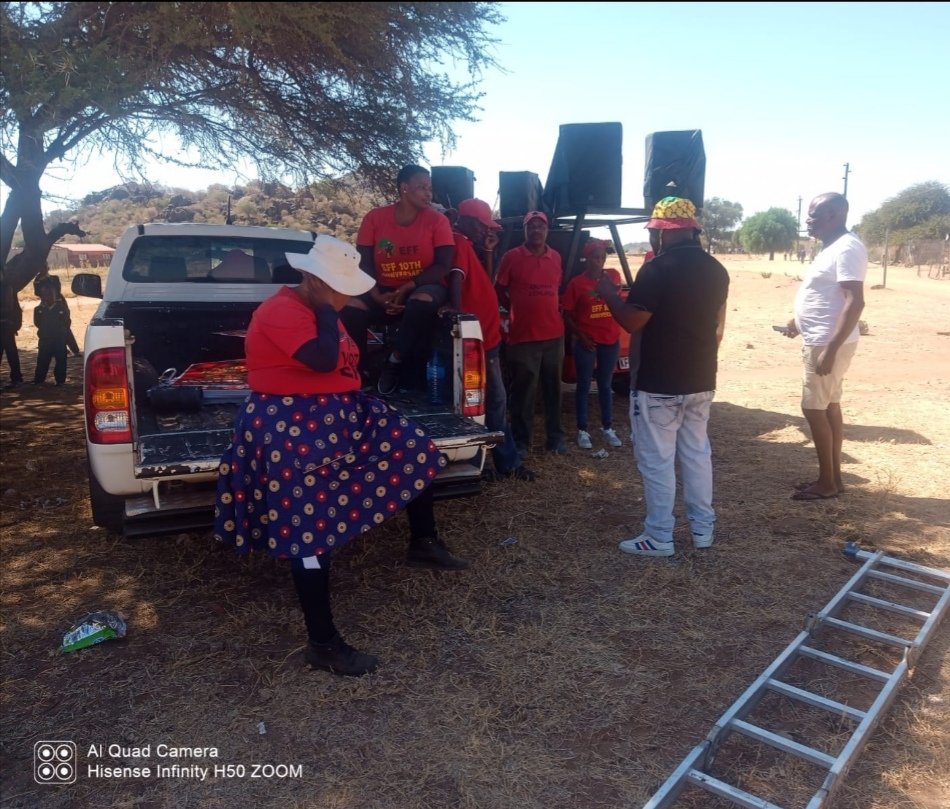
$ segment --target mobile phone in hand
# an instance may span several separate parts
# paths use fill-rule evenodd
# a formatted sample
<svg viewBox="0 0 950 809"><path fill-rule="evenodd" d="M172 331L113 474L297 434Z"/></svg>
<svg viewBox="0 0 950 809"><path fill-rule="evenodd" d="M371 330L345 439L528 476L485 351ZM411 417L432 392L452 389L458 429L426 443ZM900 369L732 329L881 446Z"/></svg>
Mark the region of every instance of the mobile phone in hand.
<svg viewBox="0 0 950 809"><path fill-rule="evenodd" d="M778 332L784 336L789 336L789 330L787 326L783 325L773 325L772 327L774 331Z"/></svg>

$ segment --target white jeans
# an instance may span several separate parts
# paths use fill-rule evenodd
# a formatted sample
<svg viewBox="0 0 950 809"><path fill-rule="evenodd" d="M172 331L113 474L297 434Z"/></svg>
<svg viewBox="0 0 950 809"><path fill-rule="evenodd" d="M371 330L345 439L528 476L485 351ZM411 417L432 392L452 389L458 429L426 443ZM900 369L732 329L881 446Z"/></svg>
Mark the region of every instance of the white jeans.
<svg viewBox="0 0 950 809"><path fill-rule="evenodd" d="M686 514L693 534L709 534L714 530L715 513L712 507L712 476L711 449L707 433L707 425L714 391L682 395L665 395L633 390L630 395L630 418L636 462L642 478L646 506L645 533L656 541L672 542L675 522L673 512L676 493L676 479L675 462L679 464Z"/></svg>

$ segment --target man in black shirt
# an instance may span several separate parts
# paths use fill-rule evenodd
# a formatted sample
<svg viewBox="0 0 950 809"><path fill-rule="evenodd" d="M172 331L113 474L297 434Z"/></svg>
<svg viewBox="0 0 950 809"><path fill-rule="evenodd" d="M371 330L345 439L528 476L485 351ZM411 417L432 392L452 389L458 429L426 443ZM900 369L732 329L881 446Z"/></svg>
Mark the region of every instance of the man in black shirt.
<svg viewBox="0 0 950 809"><path fill-rule="evenodd" d="M671 556L674 552L673 535L676 486L675 461L679 460L687 516L695 548L708 548L714 541L715 513L712 506L712 466L707 424L716 384L717 356L724 329L729 279L726 269L703 249L698 239L700 228L692 201L668 196L656 204L647 227L659 235L660 248L655 257L641 268L625 302L605 285L599 289L618 323L633 334L641 333L640 362L631 401L630 416L637 464L643 481L646 515L642 534L619 544L623 552L644 556Z"/></svg>

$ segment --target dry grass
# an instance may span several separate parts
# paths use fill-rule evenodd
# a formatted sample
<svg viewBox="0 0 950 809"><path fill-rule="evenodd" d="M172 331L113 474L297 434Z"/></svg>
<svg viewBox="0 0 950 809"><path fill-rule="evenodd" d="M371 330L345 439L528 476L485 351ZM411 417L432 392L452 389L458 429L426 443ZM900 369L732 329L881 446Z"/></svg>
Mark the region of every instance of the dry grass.
<svg viewBox="0 0 950 809"><path fill-rule="evenodd" d="M305 670L302 663L302 625L287 569L268 559L242 560L215 547L207 533L122 542L88 526L79 385L3 394L3 545L2 704L3 806L15 807L230 808L235 806L409 809L484 809L641 806L742 691L795 637L807 615L822 608L855 571L840 551L848 539L929 565L950 569L947 447L950 443L948 343L945 336L950 283L890 275L891 288L868 294L871 334L862 344L846 385L846 496L822 503L792 503L790 485L813 471L813 452L798 407L798 348L769 329L788 318L797 266L727 259L734 283L712 426L719 519L718 540L712 551L693 552L678 528L679 553L670 561L622 557L615 542L640 530L642 490L627 446L601 461L576 448L567 457L534 456L538 482L492 484L481 498L437 504L437 516L450 545L474 563L467 574L441 575L404 568L404 515L341 550L334 571L336 621L351 642L382 657L379 674L352 682ZM937 809L950 803L950 632L944 626L847 779L834 809ZM84 768L89 744L153 745L170 745L218 747L220 759L165 764L302 764L303 778L93 780L82 776L72 787L39 787L32 779L32 744L46 738L76 740ZM716 764L789 809L806 804L800 784L815 788L815 769L737 740L726 745ZM848 724L773 699L761 705L756 722L834 752L848 735ZM96 609L117 609L129 619L129 637L68 656L54 653L62 634L78 616ZM789 675L862 707L862 682L848 683L816 668ZM874 648L859 645L847 651L870 664L889 662ZM708 797L692 795L681 805L714 809ZM616 403L616 425L627 438L625 406ZM572 396L565 395L565 426L572 428Z"/></svg>

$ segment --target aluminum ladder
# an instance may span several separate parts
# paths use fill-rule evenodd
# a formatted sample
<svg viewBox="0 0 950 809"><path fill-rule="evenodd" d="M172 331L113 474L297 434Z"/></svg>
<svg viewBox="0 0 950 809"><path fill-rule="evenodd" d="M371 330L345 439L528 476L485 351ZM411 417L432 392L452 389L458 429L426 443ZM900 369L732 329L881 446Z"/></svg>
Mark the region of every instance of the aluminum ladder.
<svg viewBox="0 0 950 809"><path fill-rule="evenodd" d="M811 616L805 628L722 715L704 741L692 750L642 809L665 809L673 806L685 788L691 785L745 809L788 809L749 793L709 774L717 751L730 733L737 733L806 760L828 771L823 783L808 802L806 809L825 807L916 664L926 644L935 633L950 604L950 573L859 549L850 542L843 551L848 558L866 561L818 615ZM856 726L836 757L745 721L761 699L770 691L851 720ZM866 712L781 681L781 677L800 657L809 658L873 681L881 689ZM815 633L822 628L830 628L904 650L901 661L892 672L882 671L821 650L814 645ZM922 625L918 633L910 640L841 619L839 614L851 602L893 613ZM858 588L873 580L935 596L937 601L930 612L860 593ZM899 573L913 573L914 579Z"/></svg>

